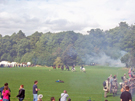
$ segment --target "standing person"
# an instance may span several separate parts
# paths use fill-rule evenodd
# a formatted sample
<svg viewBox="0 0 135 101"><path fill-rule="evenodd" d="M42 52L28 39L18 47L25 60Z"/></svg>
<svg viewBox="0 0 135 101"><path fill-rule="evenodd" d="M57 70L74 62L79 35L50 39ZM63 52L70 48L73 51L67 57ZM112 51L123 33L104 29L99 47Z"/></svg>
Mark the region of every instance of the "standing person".
<svg viewBox="0 0 135 101"><path fill-rule="evenodd" d="M69 72L69 67L70 66L66 65L66 68Z"/></svg>
<svg viewBox="0 0 135 101"><path fill-rule="evenodd" d="M75 65L73 65L72 68L72 70L75 70Z"/></svg>
<svg viewBox="0 0 135 101"><path fill-rule="evenodd" d="M112 80L113 82L112 74L110 74L109 78L108 76L109 80L109 90L111 94L112 92Z"/></svg>
<svg viewBox="0 0 135 101"><path fill-rule="evenodd" d="M83 65L82 64L81 71L83 69Z"/></svg>
<svg viewBox="0 0 135 101"><path fill-rule="evenodd" d="M63 66L62 64L61 69L64 70L64 65Z"/></svg>
<svg viewBox="0 0 135 101"><path fill-rule="evenodd" d="M72 70L74 70L74 64L72 67Z"/></svg>
<svg viewBox="0 0 135 101"><path fill-rule="evenodd" d="M38 95L37 94L40 89L39 90L37 86L38 82L37 79L35 82L34 80L33 91L33 101L37 101L38 97Z"/></svg>
<svg viewBox="0 0 135 101"><path fill-rule="evenodd" d="M130 93L129 92L129 86L127 86L126 85L125 90L121 95L120 97L121 101L132 101L132 97Z"/></svg>
<svg viewBox="0 0 135 101"><path fill-rule="evenodd" d="M109 77L108 79L104 81L103 85L104 95L105 99L107 96L107 94L109 90Z"/></svg>
<svg viewBox="0 0 135 101"><path fill-rule="evenodd" d="M126 81L122 84L121 93L125 91L125 87L129 85L128 82L129 81Z"/></svg>
<svg viewBox="0 0 135 101"><path fill-rule="evenodd" d="M129 84L130 89L129 93L130 91L131 95L132 97L135 90L134 86L134 82L132 81L130 81L130 86Z"/></svg>
<svg viewBox="0 0 135 101"><path fill-rule="evenodd" d="M58 70L60 67L60 63L58 66Z"/></svg>
<svg viewBox="0 0 135 101"><path fill-rule="evenodd" d="M111 90L113 93L113 98L116 94L117 95L118 86L117 79L114 78L112 82L112 86Z"/></svg>
<svg viewBox="0 0 135 101"><path fill-rule="evenodd" d="M4 90L2 91L3 101L9 101L9 97L10 93L8 86L4 86Z"/></svg>
<svg viewBox="0 0 135 101"><path fill-rule="evenodd" d="M2 90L3 91L5 86L8 86L8 83L5 83L3 87L0 88L1 96L1 98L3 98L2 94ZM10 101L10 94L9 96L9 101ZM11 93L10 87L9 90Z"/></svg>
<svg viewBox="0 0 135 101"><path fill-rule="evenodd" d="M25 96L25 92L24 85L20 85L19 92L19 93L16 97L20 98L19 99L19 101L23 101L23 100Z"/></svg>
<svg viewBox="0 0 135 101"><path fill-rule="evenodd" d="M67 101L67 97L70 95L68 95L66 90L64 90L62 94L61 92L61 96L60 101Z"/></svg>
<svg viewBox="0 0 135 101"><path fill-rule="evenodd" d="M57 66L53 65L53 69L56 69L56 67Z"/></svg>
<svg viewBox="0 0 135 101"><path fill-rule="evenodd" d="M127 81L128 80L126 76L126 72L125 74L124 72L123 81Z"/></svg>

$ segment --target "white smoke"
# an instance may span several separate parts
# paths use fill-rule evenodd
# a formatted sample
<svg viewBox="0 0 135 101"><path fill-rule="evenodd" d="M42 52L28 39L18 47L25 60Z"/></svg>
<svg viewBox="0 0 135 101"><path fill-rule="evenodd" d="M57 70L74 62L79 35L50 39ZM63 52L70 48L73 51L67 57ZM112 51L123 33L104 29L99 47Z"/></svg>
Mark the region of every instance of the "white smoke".
<svg viewBox="0 0 135 101"><path fill-rule="evenodd" d="M127 53L123 51L120 51L120 55L121 54L119 58L117 59L113 59L109 56L108 56L103 52L97 55L95 53L94 56L86 55L86 59L85 63L88 64L92 63L96 63L100 65L106 66L107 65L111 67L125 67L125 64L120 62L122 61L120 60L122 56L123 56Z"/></svg>

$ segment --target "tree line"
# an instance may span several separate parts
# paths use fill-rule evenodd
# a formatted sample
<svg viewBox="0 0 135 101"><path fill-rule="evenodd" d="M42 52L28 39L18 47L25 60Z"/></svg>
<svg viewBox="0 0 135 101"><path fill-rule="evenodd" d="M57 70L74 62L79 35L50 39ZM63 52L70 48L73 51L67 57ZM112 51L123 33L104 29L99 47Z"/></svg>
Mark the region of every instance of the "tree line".
<svg viewBox="0 0 135 101"><path fill-rule="evenodd" d="M127 68L129 66L133 66L135 62L135 25L130 25L130 26L125 22L120 22L119 25L114 28L107 30L103 31L103 30L98 28L96 29L92 29L88 31L88 35L84 35L80 33L76 33L73 31L65 31L57 33L52 33L50 32L44 33L36 31L36 32L29 36L26 36L25 33L20 30L18 33L13 33L10 37L9 35L3 36L0 33L0 61L9 61L14 62L12 61L21 62L31 62L36 65L46 65L48 66L61 64L68 65L84 65L84 64L88 65L93 62L92 58L89 62L89 57L99 56L104 53L108 56L113 59L117 59L121 57L122 55L121 51L125 51L126 53L121 59L122 62L126 64Z"/></svg>

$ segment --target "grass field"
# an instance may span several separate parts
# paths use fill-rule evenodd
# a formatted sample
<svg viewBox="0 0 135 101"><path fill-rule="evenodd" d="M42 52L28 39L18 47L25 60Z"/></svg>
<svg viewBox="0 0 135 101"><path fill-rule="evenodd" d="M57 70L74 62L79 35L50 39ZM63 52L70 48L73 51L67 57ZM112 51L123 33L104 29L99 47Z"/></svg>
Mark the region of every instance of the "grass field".
<svg viewBox="0 0 135 101"><path fill-rule="evenodd" d="M43 101L50 101L50 99L53 95L56 99L56 101L60 98L60 94L64 91L62 90L67 90L70 99L71 97L72 101L87 101L89 98L90 97L92 101L102 101L106 100L103 97L104 92L103 91L103 85L102 87L103 82L110 74L115 75L116 73L119 83L121 80L121 76L123 76L123 74L128 72L128 70L123 68L117 68L98 66L87 66L86 69L86 73L82 72L80 72L80 68L78 67L76 67L76 72L66 71L62 71L57 69L55 70L51 69L53 68L38 67L12 68L0 68L0 87L2 87L6 81L7 83L8 81L11 92L11 101L18 101L18 98L17 100L16 96L18 93L19 87L22 83L23 84L26 91L26 96L24 100L25 101L32 101L33 99L32 88L35 80L38 80L38 85L37 85L40 90L38 93L39 94L43 94ZM120 101L120 91L119 89L118 95L114 97L113 98L112 94L108 94L108 101ZM64 83L56 83L55 81L59 79L64 81ZM135 97L134 96L133 101L134 101Z"/></svg>

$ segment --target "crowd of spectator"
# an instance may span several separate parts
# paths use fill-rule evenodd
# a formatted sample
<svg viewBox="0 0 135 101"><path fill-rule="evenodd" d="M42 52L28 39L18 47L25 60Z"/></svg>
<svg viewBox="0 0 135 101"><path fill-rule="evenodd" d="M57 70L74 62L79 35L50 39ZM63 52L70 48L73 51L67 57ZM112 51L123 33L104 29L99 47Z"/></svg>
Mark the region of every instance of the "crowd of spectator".
<svg viewBox="0 0 135 101"><path fill-rule="evenodd" d="M8 83L5 83L3 87L0 88L1 95L0 100L1 101L10 101L10 93L11 91L9 87L8 88ZM34 81L33 90L33 101L42 101L42 99L43 95L41 94L38 95L38 91L41 89L38 89L37 85L38 83L38 81ZM19 92L17 96L15 97L17 97L19 101L23 101L25 97L25 92L24 85L20 85ZM67 97L69 96L66 90L64 90L62 94L61 92L61 98L59 98L59 101L67 101ZM50 100L52 101L55 101L55 98L53 97L52 96ZM70 97L68 100L69 101L71 101Z"/></svg>
<svg viewBox="0 0 135 101"><path fill-rule="evenodd" d="M11 91L9 87L8 88L8 83L5 83L3 87L0 88L1 95L2 101L10 101L10 93ZM37 86L38 82L39 81L34 81L33 90L33 101L42 101L42 99L43 95L41 94L38 95L38 92L40 89L39 90ZM132 97L129 91L129 86L126 86L125 89L125 91L121 93L120 97L121 101L132 101ZM20 85L19 92L17 96L15 97L17 97L19 101L23 101L25 97L25 92L24 85ZM61 92L61 98L60 96L59 101L67 101L67 97L69 97L69 96L66 90L64 90L62 94ZM50 101L51 99L51 101L55 101L55 97L51 97ZM70 97L68 100L69 101L71 101ZM105 101L107 101L106 99Z"/></svg>

